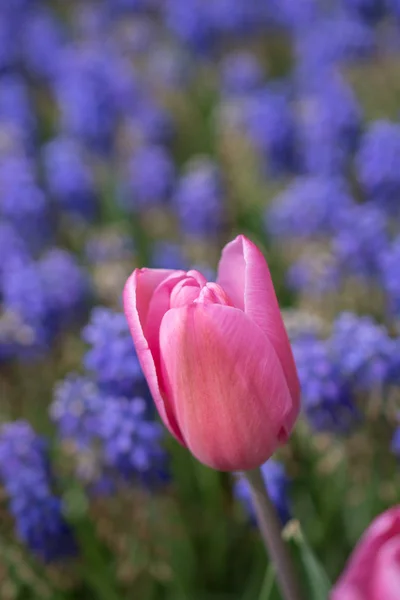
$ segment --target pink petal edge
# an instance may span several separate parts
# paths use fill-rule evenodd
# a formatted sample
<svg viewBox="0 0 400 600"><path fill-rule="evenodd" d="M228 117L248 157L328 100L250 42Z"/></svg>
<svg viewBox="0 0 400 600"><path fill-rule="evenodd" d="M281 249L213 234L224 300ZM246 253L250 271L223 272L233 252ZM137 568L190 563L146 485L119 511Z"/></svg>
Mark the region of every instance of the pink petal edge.
<svg viewBox="0 0 400 600"><path fill-rule="evenodd" d="M347 563L343 572L333 588L330 596L330 600L363 600L369 596L373 580L375 562L382 548L392 539L394 535L400 536L400 504L389 509L375 519L366 530L361 537Z"/></svg>
<svg viewBox="0 0 400 600"><path fill-rule="evenodd" d="M146 322L151 299L155 290L164 280L176 271L171 270L143 269L135 269L125 284L123 296L124 309L134 343L138 358L150 389L153 398L161 418L168 429L178 441L184 444L182 436L173 416L167 408L161 393L154 360L143 330L143 326Z"/></svg>
<svg viewBox="0 0 400 600"><path fill-rule="evenodd" d="M291 417L294 423L300 408L300 389L297 371L287 333L284 325L269 269L266 261L263 255L256 245L243 235L239 235L224 247L219 264L217 281L225 290L235 305L246 313L254 323L256 323L268 338L274 347L282 366L293 401L292 415Z"/></svg>

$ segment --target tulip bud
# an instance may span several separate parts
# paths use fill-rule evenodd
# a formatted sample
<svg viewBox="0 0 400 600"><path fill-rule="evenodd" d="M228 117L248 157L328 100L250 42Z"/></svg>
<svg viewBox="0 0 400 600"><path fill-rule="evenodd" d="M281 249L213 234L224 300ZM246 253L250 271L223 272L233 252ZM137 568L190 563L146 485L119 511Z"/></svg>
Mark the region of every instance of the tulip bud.
<svg viewBox="0 0 400 600"><path fill-rule="evenodd" d="M210 283L198 272L149 269L136 269L126 283L124 294L124 307L137 353L160 416L171 433L203 463L216 469L230 471L253 469L262 465L289 436L299 411L299 385L296 369L267 264L259 249L244 236L239 236L224 248L219 266L217 283Z"/></svg>
<svg viewBox="0 0 400 600"><path fill-rule="evenodd" d="M388 510L375 519L363 535L352 555L342 575L334 587L330 596L331 600L398 600L400 596L400 504Z"/></svg>

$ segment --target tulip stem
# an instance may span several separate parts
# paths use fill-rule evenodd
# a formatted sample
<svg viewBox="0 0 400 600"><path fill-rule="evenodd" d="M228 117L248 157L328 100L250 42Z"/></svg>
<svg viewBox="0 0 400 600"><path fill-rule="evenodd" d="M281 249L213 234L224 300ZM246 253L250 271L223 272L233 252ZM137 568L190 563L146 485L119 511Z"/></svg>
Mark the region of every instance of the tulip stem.
<svg viewBox="0 0 400 600"><path fill-rule="evenodd" d="M282 537L281 530L281 525L275 508L269 496L260 469L255 469L243 473L249 484L252 498L259 527L263 540L272 561L275 567L277 578L284 600L301 600L302 596L299 585L295 568L288 549Z"/></svg>

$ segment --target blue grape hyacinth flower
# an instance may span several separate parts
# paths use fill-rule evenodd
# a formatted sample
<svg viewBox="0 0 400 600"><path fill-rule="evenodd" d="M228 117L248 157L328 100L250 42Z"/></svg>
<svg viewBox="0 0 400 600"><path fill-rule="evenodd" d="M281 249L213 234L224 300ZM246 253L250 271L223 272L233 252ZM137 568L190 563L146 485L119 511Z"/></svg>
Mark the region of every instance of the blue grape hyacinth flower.
<svg viewBox="0 0 400 600"><path fill-rule="evenodd" d="M138 396L128 397L110 394L101 389L87 377L71 374L56 386L53 403L50 408L50 415L57 428L61 440L69 449L74 448L77 475L94 492L111 492L122 483L138 483L148 485L159 483L166 476L166 455L162 447L163 430L160 424L149 417L148 404L146 400Z"/></svg>
<svg viewBox="0 0 400 600"><path fill-rule="evenodd" d="M82 147L76 140L65 136L59 136L48 143L44 148L43 153L46 181L49 192L62 210L90 221L96 215L98 202L96 186L93 174Z"/></svg>
<svg viewBox="0 0 400 600"><path fill-rule="evenodd" d="M304 336L294 341L292 346L300 382L302 397L302 407L305 415L312 429L318 432L345 434L359 421L359 413L355 403L353 391L349 383L341 371L340 366L331 352L327 341L318 339L313 336Z"/></svg>
<svg viewBox="0 0 400 600"><path fill-rule="evenodd" d="M47 445L44 440L35 433L26 421L17 421L0 426L0 482L4 487L9 504L9 509L15 520L16 532L21 541L37 556L46 562L51 562L70 557L76 553L76 547L71 530L64 518L62 500L53 492L54 484L49 461Z"/></svg>
<svg viewBox="0 0 400 600"><path fill-rule="evenodd" d="M218 232L221 226L223 210L223 194L221 176L218 166L212 161L204 158L192 161L178 182L173 199L173 203L176 209L183 232L189 236L198 237L208 237Z"/></svg>
<svg viewBox="0 0 400 600"><path fill-rule="evenodd" d="M400 159L400 124L386 120L379 120L371 123L362 138L356 158L356 166L359 181L368 198L374 200L392 214L398 214L398 199L400 192L400 173L397 167Z"/></svg>
<svg viewBox="0 0 400 600"><path fill-rule="evenodd" d="M385 249L379 257L380 267L380 276L386 294L389 314L397 319L400 317L400 276L399 272L400 250L400 236L397 236L391 243L389 247Z"/></svg>
<svg viewBox="0 0 400 600"><path fill-rule="evenodd" d="M82 331L82 338L90 346L84 357L84 366L92 375L101 388L112 394L131 395L138 391L146 390L144 377L134 347L127 323L124 314L104 307L97 307L92 310L90 321Z"/></svg>
<svg viewBox="0 0 400 600"><path fill-rule="evenodd" d="M375 323L371 317L365 316L361 317L349 312L339 314L334 323L329 343L330 349L340 370L355 389L362 391L371 391L379 389L387 383L392 363L392 355L395 351L394 340L390 338L385 327Z"/></svg>
<svg viewBox="0 0 400 600"><path fill-rule="evenodd" d="M339 228L345 214L355 204L343 179L336 177L319 176L313 177L312 176L295 178L290 185L274 199L271 206L265 213L265 225L270 234L278 238L319 238L332 235Z"/></svg>

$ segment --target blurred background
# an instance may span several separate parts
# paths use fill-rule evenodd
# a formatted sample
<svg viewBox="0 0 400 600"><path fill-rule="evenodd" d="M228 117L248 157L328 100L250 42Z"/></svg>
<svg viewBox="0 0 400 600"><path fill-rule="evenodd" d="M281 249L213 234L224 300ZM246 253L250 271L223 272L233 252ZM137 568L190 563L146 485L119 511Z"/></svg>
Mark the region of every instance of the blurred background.
<svg viewBox="0 0 400 600"><path fill-rule="evenodd" d="M399 0L36 0L0 0L0 599L5 600L278 600L280 596L258 534L246 484L237 477L203 468L163 430L155 413L122 312L121 293L126 278L136 266L198 269L213 281L222 246L240 231L258 244L267 258L292 343L302 387L302 416L290 443L262 468L266 483L301 569L315 573L320 585L305 597L323 600L360 535L377 513L400 501L400 403L400 4Z"/></svg>

